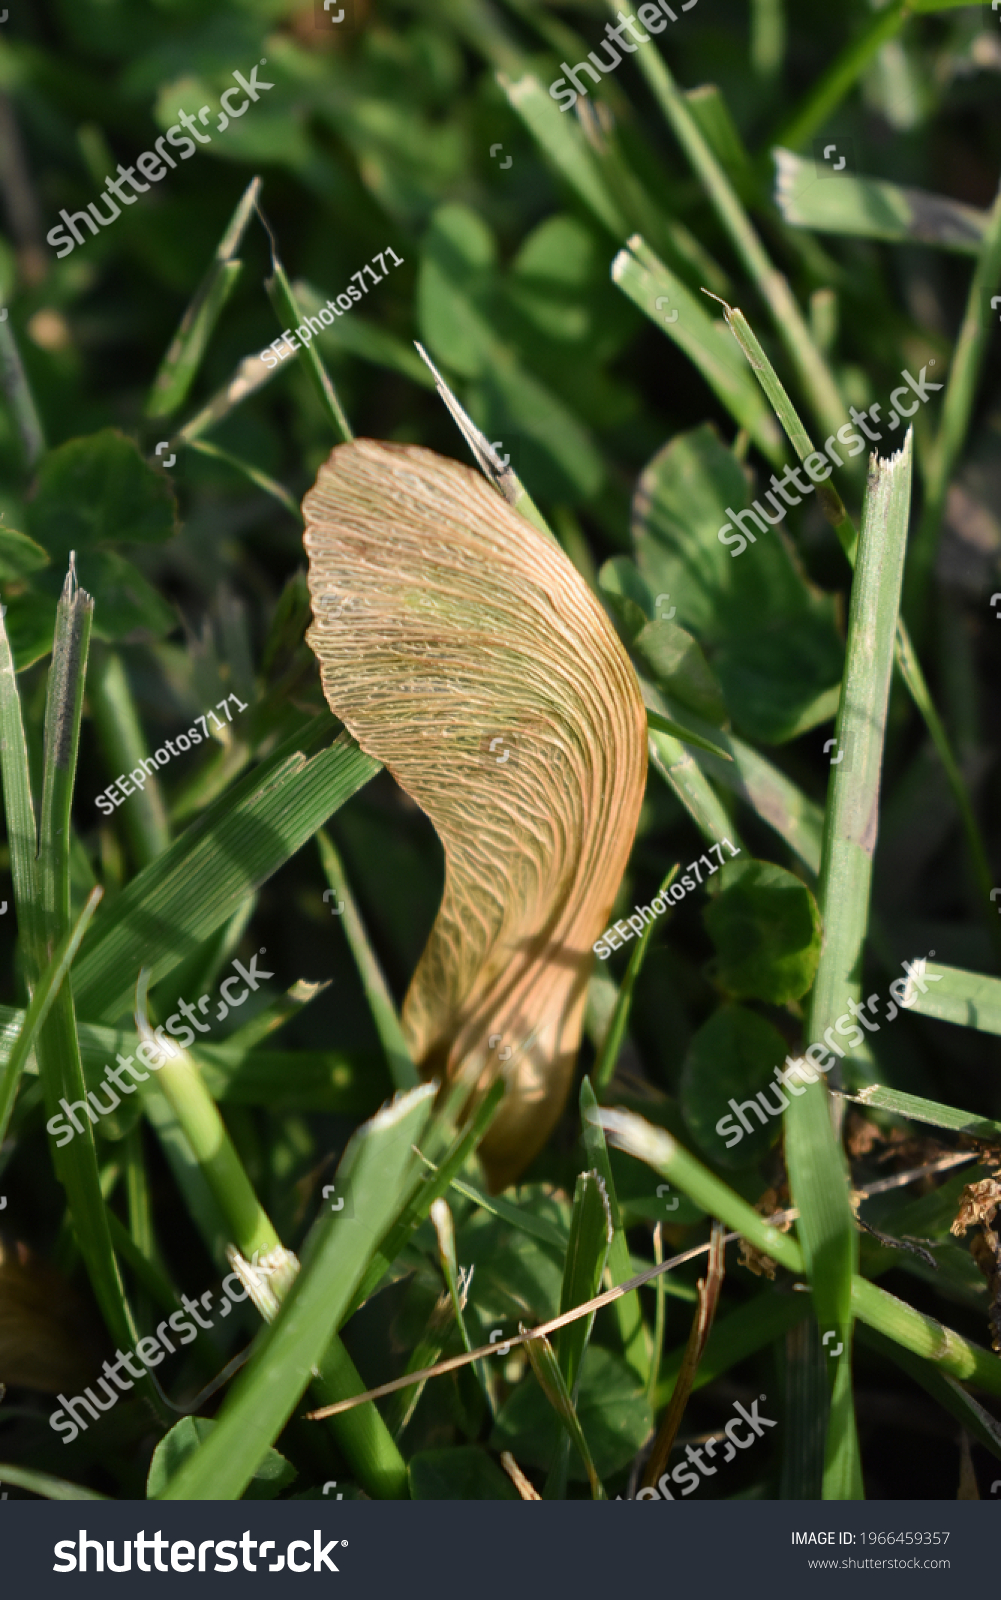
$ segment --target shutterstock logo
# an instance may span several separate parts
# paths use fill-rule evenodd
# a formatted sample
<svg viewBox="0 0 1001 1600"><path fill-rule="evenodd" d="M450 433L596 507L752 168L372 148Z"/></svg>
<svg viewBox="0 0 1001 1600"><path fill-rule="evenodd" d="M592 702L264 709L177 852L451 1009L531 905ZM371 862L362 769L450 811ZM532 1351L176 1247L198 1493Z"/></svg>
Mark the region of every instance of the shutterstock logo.
<svg viewBox="0 0 1001 1600"><path fill-rule="evenodd" d="M278 1554L276 1540L255 1540L246 1529L239 1539L204 1539L195 1544L187 1540L167 1541L159 1530L149 1539L141 1529L134 1540L123 1540L121 1561L116 1560L116 1540L99 1541L88 1537L87 1530L81 1529L77 1540L65 1539L54 1544L53 1552L57 1559L51 1570L60 1573L87 1572L89 1554L94 1562L90 1570L104 1573L106 1548L108 1572L129 1572L134 1546L137 1571L232 1572L241 1567L245 1571L340 1572L330 1553L339 1546L347 1548L348 1540L333 1539L321 1544L321 1531L314 1529L312 1547L306 1539L293 1539L282 1554ZM267 1566L258 1566L254 1559L255 1552L258 1561L264 1561L270 1551L276 1553ZM206 1565L209 1550L215 1554L212 1568ZM145 1558L153 1553L153 1567ZM299 1560L298 1551L306 1551L305 1557ZM242 1560L236 1557L239 1548Z"/></svg>

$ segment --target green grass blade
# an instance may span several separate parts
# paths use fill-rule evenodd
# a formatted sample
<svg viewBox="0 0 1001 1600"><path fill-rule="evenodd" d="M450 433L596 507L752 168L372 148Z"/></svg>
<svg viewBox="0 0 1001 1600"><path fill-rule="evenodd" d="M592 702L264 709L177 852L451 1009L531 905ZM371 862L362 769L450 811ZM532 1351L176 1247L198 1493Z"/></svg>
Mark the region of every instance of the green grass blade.
<svg viewBox="0 0 1001 1600"><path fill-rule="evenodd" d="M608 1258L608 1267L613 1287L627 1281L634 1273L624 1229L603 1130L590 1114L597 1109L598 1100L587 1076L582 1079L579 1099L582 1139L588 1163L601 1175L610 1208L613 1232ZM651 1382L651 1356L638 1291L616 1300L614 1308L626 1359L642 1380ZM657 1279L658 1306L662 1303L664 1281Z"/></svg>
<svg viewBox="0 0 1001 1600"><path fill-rule="evenodd" d="M928 961L924 982L930 985L927 993L920 993L920 986L915 986L913 1010L918 1014L993 1034L1001 1033L1001 979Z"/></svg>
<svg viewBox="0 0 1001 1600"><path fill-rule="evenodd" d="M209 401L171 437L170 444L191 444L205 433L229 417L233 411L267 385L281 370L280 366L270 366L264 361L260 351L241 359L227 383L211 397ZM291 351L288 346L281 351L283 357Z"/></svg>
<svg viewBox="0 0 1001 1600"><path fill-rule="evenodd" d="M571 1442L578 1451L585 1468L594 1500L605 1500L607 1496L596 1470L590 1450L553 1348L545 1334L526 1341L524 1348L540 1387L559 1419Z"/></svg>
<svg viewBox="0 0 1001 1600"><path fill-rule="evenodd" d="M844 420L846 407L825 360L814 339L784 276L773 266L734 187L701 130L659 51L639 50L636 61L715 212L719 222L771 312L775 328L825 434L834 433ZM608 10L615 15L615 0L608 0Z"/></svg>
<svg viewBox="0 0 1001 1600"><path fill-rule="evenodd" d="M157 1069L156 1085L170 1106L213 1195L226 1218L231 1237L242 1255L250 1259L255 1252L266 1253L281 1247L279 1236L258 1200L216 1106L188 1054L175 1044L175 1054ZM136 1024L140 1038L155 1051L161 1049L145 1017L149 973L144 969L139 978L136 996Z"/></svg>
<svg viewBox="0 0 1001 1600"><path fill-rule="evenodd" d="M825 930L821 959L812 993L806 1036L819 1041L843 1011L849 998L859 999L862 953L868 923L884 731L910 505L912 434L909 430L900 453L871 467L864 508L858 561L852 587L845 667L836 731L839 748L851 741L853 761L832 765L826 814L822 866L818 897ZM812 1085L794 1106L822 1092Z"/></svg>
<svg viewBox="0 0 1001 1600"><path fill-rule="evenodd" d="M903 23L905 12L904 0L892 0L889 4L873 15L860 32L841 52L770 142L798 148L820 130L875 57L882 45L898 33Z"/></svg>
<svg viewBox="0 0 1001 1600"><path fill-rule="evenodd" d="M38 888L37 850L37 825L32 795L28 753L14 663L3 615L0 609L0 770L2 774L5 820L15 907L24 947L30 985L37 978L39 970L35 964L35 952L41 949L43 937Z"/></svg>
<svg viewBox="0 0 1001 1600"><path fill-rule="evenodd" d="M739 837L726 810L691 753L671 735L652 730L649 734L650 763L673 791L703 837L713 842L720 842L727 836L737 849L741 848ZM648 697L656 698L652 689Z"/></svg>
<svg viewBox="0 0 1001 1600"><path fill-rule="evenodd" d="M328 373L311 338L301 349L304 369L339 442L346 442L354 436ZM288 328L294 332L301 325L301 314L279 256L275 236L259 204L255 202L259 217L268 235L271 250L272 274L265 285L283 332Z"/></svg>
<svg viewBox="0 0 1001 1600"><path fill-rule="evenodd" d="M924 636L929 599L947 491L969 436L979 380L990 343L994 315L990 302L1001 278L1001 186L988 216L984 236L970 283L964 315L942 397L941 421L931 450L926 476L923 511L910 553L905 594L905 609L919 646Z"/></svg>
<svg viewBox="0 0 1001 1600"><path fill-rule="evenodd" d="M712 732L731 757L730 763L718 760L708 753L698 758L698 764L713 782L729 790L748 805L788 846L815 879L820 870L823 823L823 810L780 770L752 747L734 735L714 729L686 708L677 707L678 717L697 726L698 731Z"/></svg>
<svg viewBox="0 0 1001 1600"><path fill-rule="evenodd" d="M0 324L0 388L6 400L19 436L23 457L28 468L33 468L46 449L42 426L23 364L10 320L5 318Z"/></svg>
<svg viewBox="0 0 1001 1600"><path fill-rule="evenodd" d="M784 1500L822 1499L824 1463L830 1401L826 1369L828 1362L814 1318L809 1317L787 1331L781 1350L781 1374L783 1393L783 1422L782 1461L777 1498Z"/></svg>
<svg viewBox="0 0 1001 1600"><path fill-rule="evenodd" d="M596 1170L577 1175L559 1310L561 1314L592 1299L599 1291L614 1232L609 1200L600 1174ZM555 1343L557 1360L570 1396L576 1395L581 1363L594 1322L593 1314L558 1330Z"/></svg>
<svg viewBox="0 0 1001 1600"><path fill-rule="evenodd" d="M42 945L31 953L32 966L38 975L55 955L70 928L70 815L94 600L78 587L72 562L57 609L52 660L47 686L45 717L45 760L39 836L38 878L42 917ZM65 1190L69 1213L94 1294L114 1343L134 1345L136 1334L111 1241L91 1121L86 1120L81 1134L51 1150L57 1175ZM63 983L53 998L48 1015L36 1032L35 1051L49 1120L59 1113L61 1097L73 1103L85 1101L85 1087L71 986ZM148 1396L154 1393L149 1377L137 1381Z"/></svg>
<svg viewBox="0 0 1001 1600"><path fill-rule="evenodd" d="M769 462L776 467L781 465L781 439L770 412L724 338L722 326L710 316L702 303L675 274L671 273L640 236L634 235L612 263L612 281L684 352L740 428L744 428Z"/></svg>
<svg viewBox="0 0 1001 1600"><path fill-rule="evenodd" d="M817 162L794 155L788 149L778 148L773 151L776 165L775 201L788 225L854 237L871 238L899 244L922 243L969 255L977 255L982 247L989 214L946 197L868 177L826 173L818 183Z"/></svg>
<svg viewBox="0 0 1001 1600"><path fill-rule="evenodd" d="M903 620L898 616L896 642L896 666L924 722L940 759L962 823L973 874L977 882L994 947L1001 958L1001 924L997 923L987 909L991 883L990 865L965 782L929 692ZM765 353L742 312L727 307L727 319L761 385L774 404L778 417L802 462L813 450L812 441ZM850 564L855 567L858 533L833 488L824 506ZM817 486L821 491L832 488L829 483ZM724 772L719 781L728 782Z"/></svg>
<svg viewBox="0 0 1001 1600"><path fill-rule="evenodd" d="M601 175L597 162L578 123L562 114L537 77L528 73L514 83L502 73L497 73L497 80L513 111L522 121L560 177L571 187L596 219L618 241L630 231L627 222Z"/></svg>
<svg viewBox="0 0 1001 1600"><path fill-rule="evenodd" d="M650 728L669 735L684 744L709 752L724 761L732 761L733 757L719 741L701 736L658 711L647 708L647 723Z"/></svg>
<svg viewBox="0 0 1001 1600"><path fill-rule="evenodd" d="M400 1023L392 997L354 899L348 887L343 867L337 852L324 828L317 832L317 842L324 874L339 906L340 925L356 963L363 991L382 1045L395 1089L403 1090L415 1087L420 1081Z"/></svg>
<svg viewBox="0 0 1001 1600"><path fill-rule="evenodd" d="M360 1284L351 1308L356 1309L373 1293L407 1242L414 1229L428 1216L432 1202L445 1194L487 1130L503 1097L504 1085L498 1080L491 1088L427 1180L421 1184L401 1217L380 1244ZM565 1247L565 1240L560 1238L557 1245L562 1254Z"/></svg>
<svg viewBox="0 0 1001 1600"><path fill-rule="evenodd" d="M890 1294L865 1278L857 1276L853 1282L853 1303L855 1315L866 1324L908 1351L933 1363L939 1371L994 1396L1001 1396L1001 1357L968 1341L959 1334Z"/></svg>
<svg viewBox="0 0 1001 1600"><path fill-rule="evenodd" d="M315 833L317 828L379 770L379 764L363 753L346 731L329 744L335 722L324 712L286 740L263 763L228 790L165 852L134 878L97 925L82 952L74 973L74 991L83 1014L95 1021L116 1021L128 1008L139 967L149 966L154 984L234 914L246 896L261 885Z"/></svg>
<svg viewBox="0 0 1001 1600"><path fill-rule="evenodd" d="M38 1029L42 1026L68 972L93 914L103 895L103 890L98 886L92 891L76 923L62 938L49 964L38 981L15 1042L0 1070L0 1145L4 1143L22 1071L32 1050Z"/></svg>
<svg viewBox="0 0 1001 1600"><path fill-rule="evenodd" d="M595 1091L599 1099L605 1099L608 1086L613 1078L618 1058L626 1032L634 987L644 962L655 922L649 922L645 925L629 961L626 972L619 987L615 1002L593 1071ZM665 894L680 869L680 864L676 863L665 877L653 899Z"/></svg>
<svg viewBox="0 0 1001 1600"><path fill-rule="evenodd" d="M106 1501L108 1497L48 1474L31 1470L15 1464L0 1463L0 1483L8 1483L50 1500Z"/></svg>
<svg viewBox="0 0 1001 1600"><path fill-rule="evenodd" d="M860 999L863 948L868 925L884 734L909 515L912 434L909 429L901 452L886 462L874 460L870 467L849 616L845 668L836 732L840 748L849 740L854 760L831 768L818 899L825 936L807 1018L806 1037L820 1041L850 1000ZM830 1367L832 1397L825 1464L824 1498L860 1498L862 1486L851 1390L852 1279L858 1261L858 1238L850 1203L846 1161L830 1120L828 1090L821 1079L793 1097L784 1118L786 1157L794 1201L801 1213L798 1226L821 1335L834 1335Z"/></svg>
<svg viewBox="0 0 1001 1600"><path fill-rule="evenodd" d="M255 176L244 192L217 247L213 260L185 312L158 371L146 403L146 416L151 419L170 415L180 407L186 398L216 324L242 271L242 265L236 257L256 204L262 181Z"/></svg>
<svg viewBox="0 0 1001 1600"><path fill-rule="evenodd" d="M612 1144L649 1166L672 1185L687 1195L702 1209L736 1231L791 1272L801 1274L804 1269L803 1256L797 1243L770 1224L744 1200L706 1168L668 1133L630 1112L600 1108L590 1114Z"/></svg>
<svg viewBox="0 0 1001 1600"><path fill-rule="evenodd" d="M117 771L128 774L150 755L142 730L136 705L121 657L111 650L97 650L92 662L88 682L88 699L109 777L114 780ZM170 837L167 816L157 775L153 772L146 777L144 786L124 810L122 821L137 864L142 868L169 847Z"/></svg>
<svg viewBox="0 0 1001 1600"><path fill-rule="evenodd" d="M874 1083L862 1089L858 1095L846 1097L867 1108L894 1113L908 1119L966 1134L970 1137L992 1142L1001 1141L1001 1123L946 1105Z"/></svg>
<svg viewBox="0 0 1001 1600"><path fill-rule="evenodd" d="M290 493L273 478L248 462L208 441L193 437L188 442L193 450L212 459L220 461L233 468L257 487L278 501L295 519L301 523L301 513L299 505Z"/></svg>
<svg viewBox="0 0 1001 1600"><path fill-rule="evenodd" d="M248 1365L238 1377L221 1410L211 1436L168 1482L159 1499L236 1499L243 1493L257 1466L284 1427L310 1380L311 1370L325 1350L379 1244L402 1213L415 1176L411 1145L419 1141L430 1117L434 1088L428 1084L398 1099L353 1136L340 1169L342 1186L351 1193L353 1217L325 1217L315 1224L302 1251L302 1266L275 1319L262 1333Z"/></svg>
<svg viewBox="0 0 1001 1600"><path fill-rule="evenodd" d="M566 1235L550 1223L500 1196L488 1195L465 1179L452 1178L450 1186L456 1193L469 1200L489 1215L493 1215L519 1230L558 1250L561 1257L565 1254L567 1243ZM429 1169L436 1174L439 1169L429 1162Z"/></svg>

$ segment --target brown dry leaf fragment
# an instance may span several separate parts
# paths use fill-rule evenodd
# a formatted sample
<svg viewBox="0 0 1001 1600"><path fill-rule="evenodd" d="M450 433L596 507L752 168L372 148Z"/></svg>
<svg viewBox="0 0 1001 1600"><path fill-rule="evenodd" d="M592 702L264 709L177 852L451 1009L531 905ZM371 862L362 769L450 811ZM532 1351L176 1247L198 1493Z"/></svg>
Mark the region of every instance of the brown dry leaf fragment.
<svg viewBox="0 0 1001 1600"><path fill-rule="evenodd" d="M770 1281L774 1281L776 1276L776 1264L773 1259L765 1254L743 1237L738 1242L738 1265L747 1268L756 1276L766 1276Z"/></svg>
<svg viewBox="0 0 1001 1600"><path fill-rule="evenodd" d="M962 1193L959 1211L949 1231L958 1238L964 1236L968 1228L978 1223L989 1227L1001 1202L1001 1181L989 1178L966 1186Z"/></svg>
<svg viewBox="0 0 1001 1600"><path fill-rule="evenodd" d="M846 1147L851 1160L857 1160L871 1153L875 1146L885 1142L884 1136L878 1126L851 1107L846 1118Z"/></svg>
<svg viewBox="0 0 1001 1600"><path fill-rule="evenodd" d="M1001 1244L992 1230L986 1227L972 1237L970 1248L971 1254L978 1268L987 1280L990 1302L988 1309L988 1323L991 1335L992 1349L1001 1354Z"/></svg>
<svg viewBox="0 0 1001 1600"><path fill-rule="evenodd" d="M365 751L381 761L430 818L444 845L446 863L443 902L405 999L401 1021L423 1077L469 1075L481 1093L502 1072L509 1090L481 1150L492 1188L510 1183L544 1144L565 1103L580 1038L592 945L606 926L631 847L645 784L646 716L633 668L595 598L559 547L527 522L470 468L418 447L359 440L335 448L303 503L314 621L306 637L318 657L326 700Z"/></svg>
<svg viewBox="0 0 1001 1600"><path fill-rule="evenodd" d="M765 1276L771 1281L775 1280L776 1262L746 1239L742 1237L738 1241L738 1265L745 1267L756 1276ZM755 1204L754 1211L768 1219L789 1205L788 1183L782 1183L779 1187L767 1189ZM780 1231L786 1233L792 1228L792 1218L772 1224Z"/></svg>

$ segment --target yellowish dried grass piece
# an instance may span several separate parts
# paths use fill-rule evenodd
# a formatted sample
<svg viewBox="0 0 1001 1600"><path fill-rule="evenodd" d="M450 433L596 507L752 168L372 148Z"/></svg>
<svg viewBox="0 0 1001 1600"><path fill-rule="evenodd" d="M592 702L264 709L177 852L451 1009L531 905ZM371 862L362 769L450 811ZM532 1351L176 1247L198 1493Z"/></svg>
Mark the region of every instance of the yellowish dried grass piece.
<svg viewBox="0 0 1001 1600"><path fill-rule="evenodd" d="M306 636L319 659L325 697L367 753L380 760L430 818L444 846L446 863L443 901L404 1002L401 1020L423 1077L469 1075L481 1093L501 1071L509 1090L481 1151L494 1189L512 1180L544 1144L564 1105L579 1044L592 944L606 925L633 840L646 776L646 720L636 676L601 607L561 550L511 508L473 470L419 447L358 440L336 447L303 503L314 621Z"/></svg>

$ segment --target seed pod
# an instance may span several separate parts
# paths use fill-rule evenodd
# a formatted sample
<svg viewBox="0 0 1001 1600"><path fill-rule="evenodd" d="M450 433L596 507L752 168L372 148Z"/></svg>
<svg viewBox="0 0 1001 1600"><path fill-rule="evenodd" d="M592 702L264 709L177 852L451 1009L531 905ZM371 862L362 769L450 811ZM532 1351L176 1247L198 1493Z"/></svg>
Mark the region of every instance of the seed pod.
<svg viewBox="0 0 1001 1600"><path fill-rule="evenodd" d="M500 1071L509 1090L480 1150L493 1188L511 1181L543 1146L565 1103L580 1038L593 943L606 925L634 837L646 775L646 719L635 673L597 600L558 546L521 517L474 470L422 448L359 439L335 448L303 503L314 621L306 637L319 660L326 699L366 752L380 760L428 816L442 841L446 862L443 902L405 999L401 1020L424 1078L471 1075L482 1092Z"/></svg>

